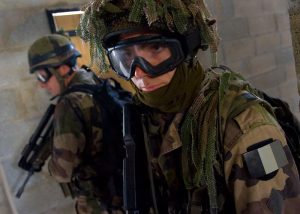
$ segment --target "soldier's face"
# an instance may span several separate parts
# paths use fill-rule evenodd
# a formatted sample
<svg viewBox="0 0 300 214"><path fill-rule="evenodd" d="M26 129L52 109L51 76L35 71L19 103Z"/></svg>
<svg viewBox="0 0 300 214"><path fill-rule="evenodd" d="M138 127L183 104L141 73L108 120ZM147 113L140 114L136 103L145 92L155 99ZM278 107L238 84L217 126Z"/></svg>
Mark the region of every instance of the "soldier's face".
<svg viewBox="0 0 300 214"><path fill-rule="evenodd" d="M158 76L152 77L147 73L140 67L136 66L135 70L134 75L131 79L131 81L135 84L137 88L144 92L151 92L169 84L173 77L176 69L174 69L168 72ZM161 61L166 58L170 55L170 53L167 49L162 53L158 54L150 59L148 59L149 57L148 58L149 53L145 52L148 50L144 49L146 50L141 50L137 52L135 52L136 55L144 58L149 61L152 65L155 65L159 63L155 61ZM130 39L128 38L133 38L146 34L138 33L130 33L132 34L122 35L121 40ZM163 57L163 59L156 59L159 57Z"/></svg>
<svg viewBox="0 0 300 214"><path fill-rule="evenodd" d="M43 82L39 81L39 86L44 89L48 92L53 96L56 96L60 94L60 86L58 81L54 74L45 82ZM47 76L47 72L44 70L38 70L38 75L45 76L45 77Z"/></svg>
<svg viewBox="0 0 300 214"><path fill-rule="evenodd" d="M137 66L135 70L135 73L131 80L136 86L136 87L142 91L147 92L151 92L156 90L160 88L169 84L173 77L175 73L175 69L169 72L168 72L156 77L150 77L149 74L145 73L141 68Z"/></svg>

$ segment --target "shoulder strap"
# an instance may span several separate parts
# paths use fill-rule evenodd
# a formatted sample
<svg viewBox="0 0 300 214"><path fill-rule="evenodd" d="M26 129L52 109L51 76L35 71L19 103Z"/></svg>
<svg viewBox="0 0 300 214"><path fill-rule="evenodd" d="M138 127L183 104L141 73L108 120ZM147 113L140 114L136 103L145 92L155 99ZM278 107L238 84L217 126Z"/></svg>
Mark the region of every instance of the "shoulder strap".
<svg viewBox="0 0 300 214"><path fill-rule="evenodd" d="M96 85L88 84L79 84L73 85L65 90L60 96L61 97L63 97L68 94L75 92L81 92L94 95L94 94L99 93L103 90L103 83L99 83L101 84L94 84Z"/></svg>

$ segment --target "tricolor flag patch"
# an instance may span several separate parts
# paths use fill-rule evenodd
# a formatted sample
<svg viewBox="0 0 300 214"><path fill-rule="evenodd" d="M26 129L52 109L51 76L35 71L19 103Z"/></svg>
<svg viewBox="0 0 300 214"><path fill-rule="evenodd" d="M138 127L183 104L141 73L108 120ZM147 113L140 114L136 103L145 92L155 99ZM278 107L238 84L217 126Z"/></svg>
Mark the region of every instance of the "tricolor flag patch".
<svg viewBox="0 0 300 214"><path fill-rule="evenodd" d="M254 178L260 178L273 172L283 167L288 164L288 161L282 145L280 141L276 140L272 142L259 148L252 150L243 154L243 157L250 175Z"/></svg>

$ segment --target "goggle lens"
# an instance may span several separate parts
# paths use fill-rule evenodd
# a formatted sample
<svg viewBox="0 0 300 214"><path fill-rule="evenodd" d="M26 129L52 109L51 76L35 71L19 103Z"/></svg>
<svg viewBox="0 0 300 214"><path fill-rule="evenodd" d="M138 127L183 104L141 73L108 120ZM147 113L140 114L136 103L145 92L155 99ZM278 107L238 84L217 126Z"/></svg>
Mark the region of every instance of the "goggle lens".
<svg viewBox="0 0 300 214"><path fill-rule="evenodd" d="M35 72L37 80L42 83L47 83L51 77L52 75L52 73L47 70L39 70Z"/></svg>
<svg viewBox="0 0 300 214"><path fill-rule="evenodd" d="M167 38L162 36L153 35L149 36L142 36L137 38L125 40L118 43L113 47L109 48L107 54L111 65L115 72L120 76L126 79L130 79L134 74L136 66L141 67L145 72L154 77L162 74L172 70L180 63L183 61L184 57L180 42L176 39Z"/></svg>

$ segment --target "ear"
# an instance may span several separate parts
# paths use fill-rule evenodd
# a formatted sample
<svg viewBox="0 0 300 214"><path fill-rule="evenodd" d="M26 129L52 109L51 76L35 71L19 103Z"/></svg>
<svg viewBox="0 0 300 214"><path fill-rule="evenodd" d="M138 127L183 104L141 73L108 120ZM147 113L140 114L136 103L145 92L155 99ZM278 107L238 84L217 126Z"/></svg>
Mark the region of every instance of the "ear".
<svg viewBox="0 0 300 214"><path fill-rule="evenodd" d="M63 76L64 76L69 72L70 68L68 65L64 64L65 65L61 65L58 69L60 75Z"/></svg>

